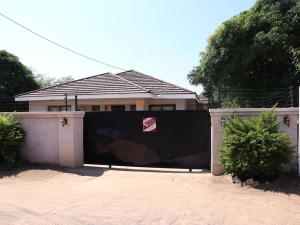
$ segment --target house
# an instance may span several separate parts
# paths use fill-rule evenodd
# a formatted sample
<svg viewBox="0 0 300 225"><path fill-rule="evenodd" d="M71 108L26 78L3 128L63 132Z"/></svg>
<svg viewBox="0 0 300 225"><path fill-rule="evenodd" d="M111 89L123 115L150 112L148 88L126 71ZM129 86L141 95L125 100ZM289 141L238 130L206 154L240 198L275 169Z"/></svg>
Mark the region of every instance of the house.
<svg viewBox="0 0 300 225"><path fill-rule="evenodd" d="M94 111L124 111L147 110L200 110L207 109L207 99L198 95L194 92L178 86L141 73L133 70L116 74L106 73L85 78L61 84L24 93L15 96L16 101L29 101L29 111L60 111L71 110Z"/></svg>

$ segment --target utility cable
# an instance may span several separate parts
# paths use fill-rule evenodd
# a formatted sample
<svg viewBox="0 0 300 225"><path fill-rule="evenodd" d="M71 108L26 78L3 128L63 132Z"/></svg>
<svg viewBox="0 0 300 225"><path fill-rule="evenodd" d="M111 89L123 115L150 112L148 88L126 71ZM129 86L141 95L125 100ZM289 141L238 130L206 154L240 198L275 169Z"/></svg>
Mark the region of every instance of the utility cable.
<svg viewBox="0 0 300 225"><path fill-rule="evenodd" d="M59 47L72 53L80 56L84 58L101 64L109 67L117 69L122 71L126 71L127 70L117 66L115 66L113 65L102 61L88 56L77 51L73 50L58 43L47 38L48 37L43 36L27 27L23 25L9 17L0 12L0 15L6 19L12 22L22 28L39 37Z"/></svg>

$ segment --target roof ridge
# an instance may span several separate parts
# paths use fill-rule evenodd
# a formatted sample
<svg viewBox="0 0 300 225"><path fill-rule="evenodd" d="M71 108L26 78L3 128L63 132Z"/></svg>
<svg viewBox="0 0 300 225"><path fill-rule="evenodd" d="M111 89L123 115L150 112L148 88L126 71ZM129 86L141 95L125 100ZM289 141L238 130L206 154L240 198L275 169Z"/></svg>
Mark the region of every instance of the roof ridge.
<svg viewBox="0 0 300 225"><path fill-rule="evenodd" d="M195 92L180 86L169 82L163 80L155 77L151 75L145 74L135 70L131 69L131 70L126 71L118 73L118 74L132 71L133 72L139 73L146 76L150 77L157 80L168 84L184 90L197 95L197 93Z"/></svg>
<svg viewBox="0 0 300 225"><path fill-rule="evenodd" d="M74 82L79 81L86 79L92 78L94 77L103 75L108 74L113 74L109 72L104 73L95 75L94 75L87 77L74 80L65 82L60 84L55 85L41 88L26 92L18 94L19 95L15 95L15 97L22 96L20 95L28 94L39 91L49 89L55 87L61 86L66 84Z"/></svg>
<svg viewBox="0 0 300 225"><path fill-rule="evenodd" d="M117 74L125 73L133 70L127 70L129 71L120 72L122 73L112 74L113 75L121 79L122 80L126 81L126 82L131 84L145 91L153 94L151 90L148 90L148 89L141 86L131 81L126 79L127 78L124 78Z"/></svg>

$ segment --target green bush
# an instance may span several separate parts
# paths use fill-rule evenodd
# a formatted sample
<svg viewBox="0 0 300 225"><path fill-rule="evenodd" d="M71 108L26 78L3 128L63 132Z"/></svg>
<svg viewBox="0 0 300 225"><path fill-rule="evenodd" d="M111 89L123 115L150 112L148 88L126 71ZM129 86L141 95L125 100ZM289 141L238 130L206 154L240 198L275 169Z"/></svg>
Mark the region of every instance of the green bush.
<svg viewBox="0 0 300 225"><path fill-rule="evenodd" d="M220 161L221 163L229 174L239 177L243 181L252 178L255 180L261 181L273 179L279 175L281 168L283 164L289 162L293 148L289 137L281 131L278 123L276 117L275 109L270 111L261 113L259 117L252 118L247 120L243 120L239 118L234 118L225 122L224 127L224 133L220 150Z"/></svg>
<svg viewBox="0 0 300 225"><path fill-rule="evenodd" d="M12 115L4 114L5 115L0 115L0 169L6 169L11 167L17 164L19 148L24 141L25 135L25 133L20 124L16 119L14 119Z"/></svg>

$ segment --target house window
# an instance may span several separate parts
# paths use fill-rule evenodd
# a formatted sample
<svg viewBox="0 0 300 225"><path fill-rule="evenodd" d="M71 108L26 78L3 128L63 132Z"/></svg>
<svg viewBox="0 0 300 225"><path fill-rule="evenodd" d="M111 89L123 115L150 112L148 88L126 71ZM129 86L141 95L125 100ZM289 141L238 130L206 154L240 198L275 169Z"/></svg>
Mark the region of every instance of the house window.
<svg viewBox="0 0 300 225"><path fill-rule="evenodd" d="M125 111L125 105L111 105L111 111Z"/></svg>
<svg viewBox="0 0 300 225"><path fill-rule="evenodd" d="M111 106L109 105L105 105L105 111L111 111Z"/></svg>
<svg viewBox="0 0 300 225"><path fill-rule="evenodd" d="M57 112L66 111L66 110L65 106L48 106L48 111L53 112ZM71 111L71 107L69 104L67 107L67 111Z"/></svg>
<svg viewBox="0 0 300 225"><path fill-rule="evenodd" d="M150 105L149 107L150 111L174 111L176 109L176 105Z"/></svg>
<svg viewBox="0 0 300 225"><path fill-rule="evenodd" d="M53 112L57 112L61 111L60 108L60 106L48 106L48 111Z"/></svg>
<svg viewBox="0 0 300 225"><path fill-rule="evenodd" d="M135 105L130 105L130 111L136 111L136 105L134 104Z"/></svg>
<svg viewBox="0 0 300 225"><path fill-rule="evenodd" d="M86 112L91 111L91 106L87 105L82 105L78 106L79 111L85 111Z"/></svg>
<svg viewBox="0 0 300 225"><path fill-rule="evenodd" d="M177 108L176 107L175 105L162 105L162 111L173 111Z"/></svg>
<svg viewBox="0 0 300 225"><path fill-rule="evenodd" d="M100 106L99 105L96 105L92 106L92 111L100 111Z"/></svg>
<svg viewBox="0 0 300 225"><path fill-rule="evenodd" d="M161 111L161 106L159 105L150 105L149 107L150 111Z"/></svg>

